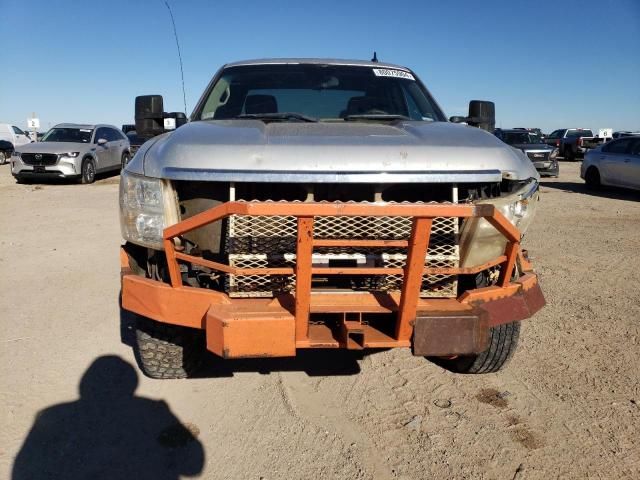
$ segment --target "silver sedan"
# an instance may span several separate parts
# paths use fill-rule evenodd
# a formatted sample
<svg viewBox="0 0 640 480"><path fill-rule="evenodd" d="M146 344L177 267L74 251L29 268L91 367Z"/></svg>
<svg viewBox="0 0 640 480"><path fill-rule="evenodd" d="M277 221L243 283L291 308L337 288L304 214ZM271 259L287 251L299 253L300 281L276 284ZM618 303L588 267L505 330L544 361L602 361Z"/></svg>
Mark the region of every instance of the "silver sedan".
<svg viewBox="0 0 640 480"><path fill-rule="evenodd" d="M589 188L596 188L602 185L615 186L640 190L640 136L630 136L614 140L587 152L581 167L581 175Z"/></svg>
<svg viewBox="0 0 640 480"><path fill-rule="evenodd" d="M74 178L84 183L93 183L96 173L119 170L128 163L130 156L130 142L121 130L111 125L102 125L58 124L48 131L42 141L18 147L11 157L12 174L18 182L31 181L47 178Z"/></svg>

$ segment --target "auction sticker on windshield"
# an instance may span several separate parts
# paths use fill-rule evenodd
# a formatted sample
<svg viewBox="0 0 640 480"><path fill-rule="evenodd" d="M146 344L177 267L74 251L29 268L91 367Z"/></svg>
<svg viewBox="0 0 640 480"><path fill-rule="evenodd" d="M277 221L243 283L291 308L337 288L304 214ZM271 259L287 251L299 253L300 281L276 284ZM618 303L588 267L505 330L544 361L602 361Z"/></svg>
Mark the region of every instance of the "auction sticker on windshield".
<svg viewBox="0 0 640 480"><path fill-rule="evenodd" d="M407 79L415 81L415 79L413 75L407 72L399 70L387 69L375 69L374 67L373 71L376 76L383 77L390 77Z"/></svg>

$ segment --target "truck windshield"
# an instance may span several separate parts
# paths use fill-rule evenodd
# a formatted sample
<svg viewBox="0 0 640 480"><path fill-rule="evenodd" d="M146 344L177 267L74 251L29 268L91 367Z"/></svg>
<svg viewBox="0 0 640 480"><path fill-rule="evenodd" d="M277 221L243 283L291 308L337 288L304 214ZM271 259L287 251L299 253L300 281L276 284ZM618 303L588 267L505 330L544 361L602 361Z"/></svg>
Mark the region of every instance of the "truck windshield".
<svg viewBox="0 0 640 480"><path fill-rule="evenodd" d="M53 128L46 133L42 140L44 142L63 142L86 143L90 142L93 129L65 128Z"/></svg>
<svg viewBox="0 0 640 480"><path fill-rule="evenodd" d="M272 115L277 114L295 114L316 120L325 121L364 119L396 120L401 117L419 121L445 121L445 116L428 93L412 74L403 70L361 66L307 64L283 64L277 65L266 64L229 67L225 70L206 94L200 110L194 117L203 120L217 119L260 118L273 120L300 121L295 115Z"/></svg>
<svg viewBox="0 0 640 480"><path fill-rule="evenodd" d="M502 138L504 142L510 145L525 144L539 144L544 143L541 138L541 137L534 133L522 132L506 132L502 134Z"/></svg>

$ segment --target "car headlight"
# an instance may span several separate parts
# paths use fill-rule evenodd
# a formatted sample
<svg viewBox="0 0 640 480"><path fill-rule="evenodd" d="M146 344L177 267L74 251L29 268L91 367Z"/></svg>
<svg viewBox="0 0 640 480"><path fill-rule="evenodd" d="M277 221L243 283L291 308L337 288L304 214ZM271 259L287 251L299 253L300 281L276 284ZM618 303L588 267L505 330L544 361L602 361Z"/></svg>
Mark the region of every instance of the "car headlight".
<svg viewBox="0 0 640 480"><path fill-rule="evenodd" d="M73 158L76 158L79 154L79 152L69 152L61 154L61 156Z"/></svg>
<svg viewBox="0 0 640 480"><path fill-rule="evenodd" d="M13 151L12 153L12 157L21 157L21 153L17 151Z"/></svg>
<svg viewBox="0 0 640 480"><path fill-rule="evenodd" d="M507 239L500 233L484 218L468 218L463 224L460 236L460 267L474 267L490 261L504 254ZM476 204L493 204L523 235L533 219L539 197L539 185L537 179L532 179L516 191L499 198L480 201Z"/></svg>
<svg viewBox="0 0 640 480"><path fill-rule="evenodd" d="M130 173L125 170L121 175L119 195L121 232L124 239L133 243L157 249L163 249L163 230L170 224L176 223L177 215L174 208L176 203L172 201L172 191L166 182L160 179L142 176Z"/></svg>
<svg viewBox="0 0 640 480"><path fill-rule="evenodd" d="M554 148L554 149L551 153L549 157L550 160L554 160L558 157L559 153L559 149L558 148Z"/></svg>

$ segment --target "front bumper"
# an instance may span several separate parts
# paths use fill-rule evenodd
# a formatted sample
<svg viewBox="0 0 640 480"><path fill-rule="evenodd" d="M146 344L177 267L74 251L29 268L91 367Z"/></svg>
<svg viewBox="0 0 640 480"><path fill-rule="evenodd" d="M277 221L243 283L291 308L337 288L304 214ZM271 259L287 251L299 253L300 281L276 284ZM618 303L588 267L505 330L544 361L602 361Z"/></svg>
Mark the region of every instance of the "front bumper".
<svg viewBox="0 0 640 480"><path fill-rule="evenodd" d="M306 337L296 337L296 318L293 298L288 296L272 299L232 299L223 293L189 287L173 288L169 285L133 274L128 266L125 252L121 256L124 260L121 272L122 308L160 322L205 330L207 349L224 358L295 356L297 349L312 348L345 348L350 349L412 347L414 355L431 356L458 355L480 353L488 347L488 331L490 327L530 318L546 304L535 274L530 272L505 287L487 287L468 291L457 299L431 299L418 301L415 317L410 320L410 331L407 338L399 338L393 334L393 324L401 313L400 296L365 293L352 294L348 298L319 294L310 296L309 308L316 320L320 320L322 316L343 318L342 324L336 326L320 322L308 324ZM368 316L380 318L386 316L387 326L365 322Z"/></svg>
<svg viewBox="0 0 640 480"><path fill-rule="evenodd" d="M164 244L170 283L151 280L132 273L125 248L121 249L122 308L160 322L206 330L207 349L224 358L294 356L299 348L346 348L350 349L412 347L415 355L454 355L480 353L488 347L489 327L523 320L535 314L545 303L537 278L519 247L520 233L493 205L418 205L285 204L276 202L228 202L164 229ZM234 214L249 215L293 215L298 220L296 262L295 268L238 268L184 253L173 242L182 234ZM390 244L389 240L314 239L314 218L333 215L354 216L363 214L413 217L410 239L391 241L397 247L408 248L405 268L361 268L339 267L325 269L312 266L313 246L381 246ZM426 263L432 219L439 217L484 218L504 236L507 242L504 254L485 264L473 267L429 268ZM232 298L223 292L183 285L179 260L235 275L295 275L295 292L278 294L273 298ZM449 274L476 274L490 268L499 268L500 273L495 286L468 290L455 298L420 298L421 277L427 272ZM402 290L397 292L320 292L311 290L311 276L328 273L335 275L377 275L391 273L402 276ZM512 280L516 271L524 273L520 278Z"/></svg>
<svg viewBox="0 0 640 480"><path fill-rule="evenodd" d="M557 176L559 173L559 165L557 161L545 161L543 162L534 162L534 165L539 174L544 175Z"/></svg>
<svg viewBox="0 0 640 480"><path fill-rule="evenodd" d="M11 171L13 176L17 178L33 179L42 178L75 178L81 175L79 160L65 157L61 159L54 165L31 165L24 163L20 157L11 156Z"/></svg>

